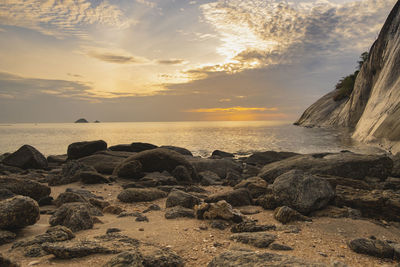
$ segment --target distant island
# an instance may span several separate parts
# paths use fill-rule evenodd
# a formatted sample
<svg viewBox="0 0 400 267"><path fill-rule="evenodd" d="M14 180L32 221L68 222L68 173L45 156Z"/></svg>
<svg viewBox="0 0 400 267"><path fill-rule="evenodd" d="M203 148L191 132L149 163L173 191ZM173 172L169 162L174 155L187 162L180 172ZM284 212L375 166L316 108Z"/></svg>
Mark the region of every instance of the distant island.
<svg viewBox="0 0 400 267"><path fill-rule="evenodd" d="M76 119L75 123L88 123L88 122L85 118L81 118L77 120Z"/></svg>
<svg viewBox="0 0 400 267"><path fill-rule="evenodd" d="M95 120L94 123L100 123L100 121L99 120Z"/></svg>

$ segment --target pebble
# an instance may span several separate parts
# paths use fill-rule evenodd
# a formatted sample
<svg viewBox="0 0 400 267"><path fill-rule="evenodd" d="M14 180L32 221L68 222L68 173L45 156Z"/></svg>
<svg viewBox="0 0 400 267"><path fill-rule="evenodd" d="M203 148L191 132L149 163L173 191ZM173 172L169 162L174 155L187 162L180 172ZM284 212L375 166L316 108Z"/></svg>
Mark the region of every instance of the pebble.
<svg viewBox="0 0 400 267"><path fill-rule="evenodd" d="M140 228L137 230L141 231L144 231L144 228Z"/></svg>

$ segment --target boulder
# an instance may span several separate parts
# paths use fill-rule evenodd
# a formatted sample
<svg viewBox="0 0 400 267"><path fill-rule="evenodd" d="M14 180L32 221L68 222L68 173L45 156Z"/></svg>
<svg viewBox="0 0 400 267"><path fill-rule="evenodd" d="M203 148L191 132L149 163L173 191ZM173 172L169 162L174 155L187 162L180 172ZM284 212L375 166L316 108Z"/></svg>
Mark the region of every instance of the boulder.
<svg viewBox="0 0 400 267"><path fill-rule="evenodd" d="M143 257L141 253L139 251L135 250L130 250L132 251L123 252L114 257L104 265L102 266L105 267L143 267Z"/></svg>
<svg viewBox="0 0 400 267"><path fill-rule="evenodd" d="M303 215L295 210L290 208L290 207L285 206L277 208L274 212L274 218L280 222L284 224L297 221L310 221L312 220Z"/></svg>
<svg viewBox="0 0 400 267"><path fill-rule="evenodd" d="M22 228L34 224L39 220L40 216L39 207L36 201L28 197L22 196L15 196L15 197L0 201L0 229L15 229Z"/></svg>
<svg viewBox="0 0 400 267"><path fill-rule="evenodd" d="M253 203L252 197L249 191L245 188L240 188L235 190L231 191L213 194L206 198L204 202L210 203L219 202L217 201L224 200L233 206L239 206L252 205Z"/></svg>
<svg viewBox="0 0 400 267"><path fill-rule="evenodd" d="M277 243L272 243L269 247L269 249L273 250L282 251L289 251L293 250L293 248L289 246ZM334 265L335 267L337 266L335 265ZM344 265L343 267L345 267Z"/></svg>
<svg viewBox="0 0 400 267"><path fill-rule="evenodd" d="M231 231L233 233L253 232L261 232L273 230L276 230L276 226L274 225L257 225L256 222L252 221L248 221L240 223L239 223L232 226Z"/></svg>
<svg viewBox="0 0 400 267"><path fill-rule="evenodd" d="M113 175L115 175L119 177L119 178L132 179L139 179L143 177L144 175L142 171L142 164L137 160L132 160L130 161L125 161L120 163L114 170Z"/></svg>
<svg viewBox="0 0 400 267"><path fill-rule="evenodd" d="M376 219L381 219L389 221L400 221L400 194L390 190L374 190L372 191L359 189L355 189L350 187L342 186L336 186L336 195L335 202L336 206L340 207L344 206L359 210L363 217L375 218Z"/></svg>
<svg viewBox="0 0 400 267"><path fill-rule="evenodd" d="M195 206L195 212L196 218L201 220L204 219L212 220L219 219L223 220L232 221L238 223L242 222L245 217L238 211L233 209L231 205L224 200L222 200L215 203L205 203Z"/></svg>
<svg viewBox="0 0 400 267"><path fill-rule="evenodd" d="M193 209L186 208L181 206L175 206L171 208L167 208L165 212L165 218L168 219L173 219L185 217L186 218L193 218L195 217Z"/></svg>
<svg viewBox="0 0 400 267"><path fill-rule="evenodd" d="M245 251L241 250L231 251L228 250L217 256L208 264L208 267L234 267L238 266L245 267L253 267L276 266L292 266L315 267L321 267L326 266L325 264L311 263L301 259L286 255L282 255L263 252Z"/></svg>
<svg viewBox="0 0 400 267"><path fill-rule="evenodd" d="M62 164L66 162L68 158L69 157L65 154L61 155L51 155L47 157L47 162L50 163Z"/></svg>
<svg viewBox="0 0 400 267"><path fill-rule="evenodd" d="M110 205L108 206L103 209L103 213L108 213L117 215L121 214L124 210L120 207L118 206Z"/></svg>
<svg viewBox="0 0 400 267"><path fill-rule="evenodd" d="M147 143L135 142L130 145L132 153L133 152L140 152L148 150L159 148L155 145Z"/></svg>
<svg viewBox="0 0 400 267"><path fill-rule="evenodd" d="M279 161L295 156L299 155L299 154L291 152L282 152L270 151L267 151L263 152L256 152L251 155L246 159L245 158L245 163L253 165L262 166L278 161Z"/></svg>
<svg viewBox="0 0 400 267"><path fill-rule="evenodd" d="M211 156L214 158L233 158L234 156L234 154L227 152L219 150L215 150L213 151Z"/></svg>
<svg viewBox="0 0 400 267"><path fill-rule="evenodd" d="M5 157L2 161L3 164L20 168L25 169L45 169L48 167L48 163L45 157L38 150L33 147L29 145L24 145L15 152Z"/></svg>
<svg viewBox="0 0 400 267"><path fill-rule="evenodd" d="M81 189L68 188L64 191L74 193L80 195L85 198L87 199L94 198L99 199L103 199L103 197L99 196L96 195L87 190Z"/></svg>
<svg viewBox="0 0 400 267"><path fill-rule="evenodd" d="M49 254L53 254L56 258L61 259L69 259L83 257L94 254L113 254L121 251L113 250L103 246L98 242L89 241L83 240L85 241L76 241L72 242L72 241L61 242L49 243L44 243L41 248Z"/></svg>
<svg viewBox="0 0 400 267"><path fill-rule="evenodd" d="M124 159L123 157L114 156L101 154L96 154L81 158L77 161L85 165L92 167L98 172L104 174L112 174L114 170Z"/></svg>
<svg viewBox="0 0 400 267"><path fill-rule="evenodd" d="M5 188L0 188L0 201L3 200L14 197L16 195L13 192L8 189ZM1 187L1 184L0 186Z"/></svg>
<svg viewBox="0 0 400 267"><path fill-rule="evenodd" d="M80 172L85 171L96 172L96 170L92 167L86 165L77 161L68 161L67 163L63 165L61 173L56 175L50 176L48 184L51 186L68 184L76 182L78 182L80 178L76 175L80 173Z"/></svg>
<svg viewBox="0 0 400 267"><path fill-rule="evenodd" d="M84 184L97 184L108 183L110 182L107 178L100 174L96 172L84 171L82 172L80 172L76 175L78 176L80 181Z"/></svg>
<svg viewBox="0 0 400 267"><path fill-rule="evenodd" d="M166 193L157 189L153 188L129 188L124 190L118 195L118 199L123 202L130 203L148 201L152 201L157 199L166 197L167 195Z"/></svg>
<svg viewBox="0 0 400 267"><path fill-rule="evenodd" d="M221 179L225 179L227 176L229 172L241 174L243 170L243 168L241 164L237 162L232 159L225 158L221 159L211 159L191 157L186 157L186 158L194 167L197 171L198 172L211 171L217 174Z"/></svg>
<svg viewBox="0 0 400 267"><path fill-rule="evenodd" d="M205 186L216 185L222 185L222 181L220 177L215 173L210 171L203 171L198 174L199 176L200 181L201 185Z"/></svg>
<svg viewBox="0 0 400 267"><path fill-rule="evenodd" d="M242 181L238 184L233 187L236 189L243 188L247 188L253 198L256 198L267 193L268 189L268 185L267 182L259 177L252 177Z"/></svg>
<svg viewBox="0 0 400 267"><path fill-rule="evenodd" d="M107 144L105 141L101 140L96 140L98 141L90 141L78 142L70 144L67 151L68 159L77 159L92 155L93 154L98 151L105 150L107 149Z"/></svg>
<svg viewBox="0 0 400 267"><path fill-rule="evenodd" d="M288 206L304 214L307 214L313 211L321 209L328 205L328 204L334 197L335 193L329 183L325 180L319 177L297 170L292 170L278 177L272 185L272 193L278 206Z"/></svg>
<svg viewBox="0 0 400 267"><path fill-rule="evenodd" d="M86 203L88 202L87 199L80 195L72 192L63 192L54 200L54 204L58 207L61 207L63 204L77 202Z"/></svg>
<svg viewBox="0 0 400 267"><path fill-rule="evenodd" d="M94 218L91 214L91 208L89 204L83 203L66 203L61 206L51 217L49 221L50 225L54 226L60 225L70 228L74 233L81 230L92 229L94 224Z"/></svg>
<svg viewBox="0 0 400 267"><path fill-rule="evenodd" d="M118 151L129 152L133 152L131 148L131 145L129 144L120 144L118 145L110 146L108 149L112 151Z"/></svg>
<svg viewBox="0 0 400 267"><path fill-rule="evenodd" d="M37 182L25 179L14 178L8 177L0 177L0 189L6 189L17 195L29 196L37 201L50 195L51 191L50 187Z"/></svg>
<svg viewBox="0 0 400 267"><path fill-rule="evenodd" d="M360 211L349 207L341 207L343 208L333 206L329 206L325 208L326 209L316 211L311 213L310 216L315 217L319 217L340 218L346 218L357 219L361 218L362 215Z"/></svg>
<svg viewBox="0 0 400 267"><path fill-rule="evenodd" d="M358 238L360 239L355 239L349 242L348 245L350 249L357 253L364 254L371 256L382 258L388 258L392 259L394 255L394 249L388 242L380 240L374 239L370 239Z"/></svg>
<svg viewBox="0 0 400 267"><path fill-rule="evenodd" d="M124 160L121 165L131 161L138 161L141 163L143 172L160 172L167 171L170 173L172 173L176 167L181 165L185 167L188 171L193 180L197 180L197 173L192 164L182 155L174 151L166 149L157 148L155 149L144 151L136 154Z"/></svg>
<svg viewBox="0 0 400 267"><path fill-rule="evenodd" d="M191 184L192 182L191 174L190 173L186 167L182 165L178 165L172 172L172 176L176 179L179 184Z"/></svg>
<svg viewBox="0 0 400 267"><path fill-rule="evenodd" d="M196 205L200 204L201 200L197 197L191 194L184 192L180 190L172 190L169 194L166 201L166 208L168 208L176 206L181 206L186 208L193 209L195 205Z"/></svg>
<svg viewBox="0 0 400 267"><path fill-rule="evenodd" d="M193 156L191 152L188 149L180 147L172 146L161 146L160 148L172 150L186 156Z"/></svg>
<svg viewBox="0 0 400 267"><path fill-rule="evenodd" d="M269 183L273 183L277 177L291 170L296 169L306 171L312 174L327 175L336 176L354 179L362 180L368 177L374 177L385 180L392 171L393 162L389 157L382 155L364 155L348 152L331 154L327 153L323 154L301 155L292 157L266 165L262 169L259 176Z"/></svg>
<svg viewBox="0 0 400 267"><path fill-rule="evenodd" d="M166 248L164 249L157 250L145 256L144 257L143 265L147 267L182 267L184 266L184 262L182 258L174 252L169 249Z"/></svg>
<svg viewBox="0 0 400 267"><path fill-rule="evenodd" d="M245 232L241 233L237 233L230 236L230 239L235 241L238 242L251 245L258 248L266 248L272 243L276 240L276 236L272 234L264 232Z"/></svg>

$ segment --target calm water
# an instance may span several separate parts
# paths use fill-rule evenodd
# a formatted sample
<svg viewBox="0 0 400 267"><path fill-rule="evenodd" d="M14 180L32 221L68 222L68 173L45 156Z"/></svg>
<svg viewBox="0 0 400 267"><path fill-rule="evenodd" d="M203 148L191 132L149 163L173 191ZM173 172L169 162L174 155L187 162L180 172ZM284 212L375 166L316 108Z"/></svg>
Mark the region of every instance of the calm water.
<svg viewBox="0 0 400 267"><path fill-rule="evenodd" d="M303 153L322 152L335 152L345 149L360 152L378 152L375 149L355 143L344 133L321 129L309 129L276 122L168 122L156 123L152 122L142 123L99 123L79 124L69 123L57 124L53 123L45 124L0 124L0 153L10 152L14 151L24 144L30 144L46 155L55 154L66 154L68 144L79 141L103 139L110 145L121 144L135 142L147 142L159 145L171 145L184 147L190 150L196 155L207 156L216 149L243 154L247 154L251 152L271 150L280 151L290 151Z"/></svg>

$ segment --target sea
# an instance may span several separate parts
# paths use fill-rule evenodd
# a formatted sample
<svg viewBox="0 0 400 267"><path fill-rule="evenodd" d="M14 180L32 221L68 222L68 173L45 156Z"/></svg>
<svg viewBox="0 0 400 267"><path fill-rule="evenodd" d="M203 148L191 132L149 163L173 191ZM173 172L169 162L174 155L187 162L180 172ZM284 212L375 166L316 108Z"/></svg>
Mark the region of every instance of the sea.
<svg viewBox="0 0 400 267"><path fill-rule="evenodd" d="M132 122L88 123L42 123L0 124L0 153L12 152L17 150L21 145L27 144L32 145L45 155L55 155L66 154L68 145L74 142L103 139L110 146L118 144L128 144L134 142L142 142L151 143L159 146L164 145L169 145L187 148L196 156L207 157L216 149L234 153L238 156L245 156L254 152L271 150L278 151L289 151L303 153L338 152L344 150L362 153L379 153L384 152L377 148L361 144L353 140L347 132L330 129L312 128L306 128L295 126L288 122L268 121L202 121L200 122Z"/></svg>

